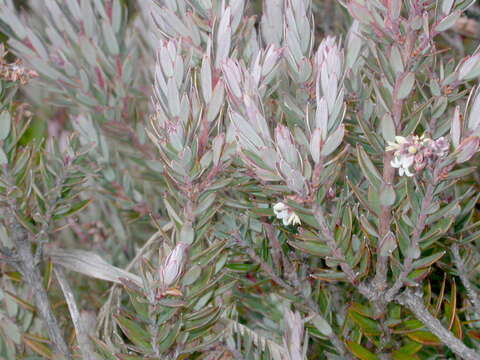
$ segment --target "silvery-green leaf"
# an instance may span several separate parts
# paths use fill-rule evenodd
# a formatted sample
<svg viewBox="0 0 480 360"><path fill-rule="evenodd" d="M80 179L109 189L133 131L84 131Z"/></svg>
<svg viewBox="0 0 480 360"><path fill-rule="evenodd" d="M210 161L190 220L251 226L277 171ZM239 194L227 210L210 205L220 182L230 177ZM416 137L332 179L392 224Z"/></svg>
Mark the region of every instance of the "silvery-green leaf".
<svg viewBox="0 0 480 360"><path fill-rule="evenodd" d="M6 155L4 150L0 146L0 165L4 165L8 163L8 160L7 155Z"/></svg>
<svg viewBox="0 0 480 360"><path fill-rule="evenodd" d="M451 139L453 144L454 148L457 148L460 143L460 141L462 133L462 123L460 111L460 107L457 105L455 108L452 120L450 132Z"/></svg>
<svg viewBox="0 0 480 360"><path fill-rule="evenodd" d="M400 80L399 83L397 90L397 99L401 100L406 98L410 93L413 88L413 87L415 80L415 75L412 71L403 75Z"/></svg>
<svg viewBox="0 0 480 360"><path fill-rule="evenodd" d="M395 237L393 233L392 232L388 232L386 236L382 239L380 241L379 247L379 251L381 256L389 256L397 247L397 242Z"/></svg>
<svg viewBox="0 0 480 360"><path fill-rule="evenodd" d="M212 79L211 68L210 57L206 54L203 59L200 73L201 81L201 87L202 93L205 103L209 103L210 99L212 95Z"/></svg>
<svg viewBox="0 0 480 360"><path fill-rule="evenodd" d="M114 56L118 55L120 50L119 47L118 42L112 27L110 23L106 20L102 22L102 30L103 34L107 47L108 51Z"/></svg>
<svg viewBox="0 0 480 360"><path fill-rule="evenodd" d="M70 270L92 277L103 280L121 283L120 278L124 278L132 281L139 285L142 283L141 279L136 275L111 265L97 254L93 252L81 250L69 250L54 248L45 249L47 255L51 258L53 263L61 265Z"/></svg>
<svg viewBox="0 0 480 360"><path fill-rule="evenodd" d="M439 22L435 28L435 30L439 32L444 31L455 25L456 22L459 18L462 12L458 10L456 10L449 15L444 18Z"/></svg>
<svg viewBox="0 0 480 360"><path fill-rule="evenodd" d="M407 256L411 257L412 259L416 259L420 257L421 253L421 252L418 246L410 246L407 251Z"/></svg>
<svg viewBox="0 0 480 360"><path fill-rule="evenodd" d="M224 87L223 83L219 81L215 87L213 94L208 105L207 114L207 119L209 123L215 120L224 104Z"/></svg>
<svg viewBox="0 0 480 360"><path fill-rule="evenodd" d="M3 110L0 114L0 140L5 140L8 136L10 132L11 124L11 118L10 114L7 110Z"/></svg>
<svg viewBox="0 0 480 360"><path fill-rule="evenodd" d="M112 6L112 24L114 31L118 34L121 28L122 20L122 5L121 1L117 0L114 0Z"/></svg>
<svg viewBox="0 0 480 360"><path fill-rule="evenodd" d="M210 206L214 203L216 198L216 193L212 192L199 201L199 203L197 207L194 211L194 215L199 215L203 214L206 210L210 208Z"/></svg>
<svg viewBox="0 0 480 360"><path fill-rule="evenodd" d="M393 45L390 52L390 63L395 74L402 73L404 72L404 67L402 57L400 51L397 46Z"/></svg>
<svg viewBox="0 0 480 360"><path fill-rule="evenodd" d="M186 244L190 244L193 242L194 238L194 230L191 223L186 221L182 227L180 234L180 240L181 242Z"/></svg>
<svg viewBox="0 0 480 360"><path fill-rule="evenodd" d="M225 59L227 58L230 51L231 41L231 28L230 24L231 20L231 11L230 7L227 7L222 17L218 28L216 49L215 68L220 69Z"/></svg>
<svg viewBox="0 0 480 360"><path fill-rule="evenodd" d="M167 87L168 91L168 97L169 107L172 116L178 116L180 113L180 97L176 84L175 80L171 77L168 81Z"/></svg>
<svg viewBox="0 0 480 360"><path fill-rule="evenodd" d="M467 126L469 130L473 130L474 131L479 127L480 123L480 116L477 114L480 114L480 88L477 88L473 96L474 97L473 104L471 108L469 113Z"/></svg>
<svg viewBox="0 0 480 360"><path fill-rule="evenodd" d="M355 19L350 28L347 40L346 47L346 67L351 68L357 60L361 50L363 43L363 41L360 35L359 24L360 23Z"/></svg>
<svg viewBox="0 0 480 360"><path fill-rule="evenodd" d="M441 10L444 15L448 15L449 14L451 10L455 0L443 0L442 3Z"/></svg>
<svg viewBox="0 0 480 360"><path fill-rule="evenodd" d="M328 136L323 147L322 146L321 155L324 157L326 157L334 152L342 142L343 140L344 135L345 131L343 124L342 124L331 134Z"/></svg>
<svg viewBox="0 0 480 360"><path fill-rule="evenodd" d="M275 132L275 139L278 151L286 162L295 168L299 165L299 158L296 147L293 141L293 138L288 128L280 124L276 127Z"/></svg>
<svg viewBox="0 0 480 360"><path fill-rule="evenodd" d="M365 151L362 147L358 146L357 149L357 157L359 161L359 164L362 169L362 171L365 176L377 192L379 190L380 186L383 182L383 180L374 164L372 162Z"/></svg>
<svg viewBox="0 0 480 360"><path fill-rule="evenodd" d="M265 0L262 2L263 8L263 13L261 21L261 29L263 38L267 44L275 44L276 46L280 46L282 41L283 33L283 22L278 20L283 18L283 14L284 0Z"/></svg>
<svg viewBox="0 0 480 360"><path fill-rule="evenodd" d="M316 315L312 320L312 322L319 332L320 331L323 335L328 336L332 334L332 328L324 318L318 315Z"/></svg>
<svg viewBox="0 0 480 360"><path fill-rule="evenodd" d="M385 184L381 186L380 191L379 199L382 206L390 206L394 204L395 203L396 195L395 191L392 185L390 184L385 185Z"/></svg>
<svg viewBox="0 0 480 360"><path fill-rule="evenodd" d="M321 139L325 141L328 130L328 109L326 100L322 97L317 100L317 105L316 114L315 118L316 128L319 128L321 131Z"/></svg>
<svg viewBox="0 0 480 360"><path fill-rule="evenodd" d="M394 142L396 133L395 130L395 125L393 119L389 113L387 113L382 117L381 122L381 129L383 137L386 142L391 141L389 142Z"/></svg>
<svg viewBox="0 0 480 360"><path fill-rule="evenodd" d="M213 162L215 166L219 164L220 159L222 152L223 146L225 142L225 134L222 133L215 137L212 144L213 156Z"/></svg>

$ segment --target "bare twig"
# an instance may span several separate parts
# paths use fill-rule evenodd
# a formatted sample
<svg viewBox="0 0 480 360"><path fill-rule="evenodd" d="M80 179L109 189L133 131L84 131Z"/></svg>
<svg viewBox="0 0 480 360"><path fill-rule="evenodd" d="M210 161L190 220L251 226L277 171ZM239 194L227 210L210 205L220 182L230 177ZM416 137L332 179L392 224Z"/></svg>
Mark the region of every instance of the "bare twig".
<svg viewBox="0 0 480 360"><path fill-rule="evenodd" d="M90 339L89 339L87 330L85 327L75 300L73 292L69 284L61 267L58 266L53 269L61 288L68 306L71 317L76 331L78 344L83 360L94 360L96 359Z"/></svg>
<svg viewBox="0 0 480 360"><path fill-rule="evenodd" d="M395 299L399 304L408 308L416 317L419 320L435 335L439 338L441 342L452 350L459 357L466 360L476 360L480 359L480 354L469 348L460 340L454 336L451 332L444 327L441 322L430 313L424 304L421 296L415 294L411 289L407 289Z"/></svg>
<svg viewBox="0 0 480 360"><path fill-rule="evenodd" d="M467 270L465 269L465 265L461 257L459 252L459 248L457 244L453 244L451 250L452 250L453 258L459 276L467 292L467 296L472 303L476 314L480 317L480 297L478 293L474 288L469 279L467 274Z"/></svg>

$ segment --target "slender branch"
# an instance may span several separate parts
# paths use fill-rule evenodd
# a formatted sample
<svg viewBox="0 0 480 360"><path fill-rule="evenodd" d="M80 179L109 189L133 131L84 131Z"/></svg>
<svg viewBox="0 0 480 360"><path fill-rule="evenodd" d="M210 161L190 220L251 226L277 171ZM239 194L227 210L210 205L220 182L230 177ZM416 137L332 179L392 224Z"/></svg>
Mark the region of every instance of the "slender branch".
<svg viewBox="0 0 480 360"><path fill-rule="evenodd" d="M420 213L411 238L410 245L412 249L419 249L419 244L420 238L426 226L427 212L430 208L433 200L435 187L436 187L436 181L434 180L428 184L425 196L422 201ZM385 300L388 302L392 301L398 292L402 287L408 275L412 270L414 257L409 252L404 261L403 270L390 289L385 293ZM434 172L434 179L436 178L435 171Z"/></svg>
<svg viewBox="0 0 480 360"><path fill-rule="evenodd" d="M399 304L408 308L416 317L419 320L435 335L439 338L441 342L452 350L459 357L466 360L476 360L480 359L480 353L475 352L473 349L469 348L460 340L453 335L453 333L446 329L439 320L432 315L425 306L421 296L416 295L411 289L407 289L395 299Z"/></svg>
<svg viewBox="0 0 480 360"><path fill-rule="evenodd" d="M320 205L316 204L313 209L313 214L318 223L327 243L328 247L329 247L333 257L340 262L340 266L342 270L346 275L348 279L351 283L356 283L356 276L352 268L348 263L341 249L338 247L333 233L329 227L326 220L323 209Z"/></svg>
<svg viewBox="0 0 480 360"><path fill-rule="evenodd" d="M78 344L83 360L94 360L96 359L91 342L88 336L88 332L84 325L77 305L75 299L73 292L65 276L63 269L57 266L54 269L55 274L59 283L63 293L69 309L70 315L76 331Z"/></svg>
<svg viewBox="0 0 480 360"><path fill-rule="evenodd" d="M11 229L20 259L20 268L22 269L23 279L33 292L36 306L43 320L50 339L52 342L54 350L65 359L71 359L71 355L65 341L57 320L54 314L46 291L43 285L43 279L38 267L35 262L31 247L26 230L20 224L15 223Z"/></svg>
<svg viewBox="0 0 480 360"><path fill-rule="evenodd" d="M467 296L472 303L474 308L475 313L480 316L480 296L474 288L468 277L464 262L460 256L458 244L454 244L451 249L452 250L453 258L459 276L467 292Z"/></svg>
<svg viewBox="0 0 480 360"><path fill-rule="evenodd" d="M391 210L391 206L382 205L379 220L379 236L377 250L377 259L375 276L372 282L373 287L379 292L385 291L387 287L388 259L388 255L381 255L380 247L384 239L390 232L390 228L392 220ZM384 183L389 185L393 183L395 175L395 170L391 165L391 161L393 157L393 153L390 151L384 153L383 170L383 177ZM400 101L398 108L394 109L394 119L398 117L397 125L401 115L402 105Z"/></svg>

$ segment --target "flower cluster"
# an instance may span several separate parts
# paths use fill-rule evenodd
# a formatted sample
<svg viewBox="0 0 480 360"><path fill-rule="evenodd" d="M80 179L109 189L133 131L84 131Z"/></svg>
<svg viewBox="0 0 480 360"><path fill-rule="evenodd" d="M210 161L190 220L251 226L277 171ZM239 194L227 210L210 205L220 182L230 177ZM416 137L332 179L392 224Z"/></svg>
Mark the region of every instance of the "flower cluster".
<svg viewBox="0 0 480 360"><path fill-rule="evenodd" d="M28 69L22 66L20 60L18 60L14 63L9 64L3 62L3 59L0 63L0 78L8 81L15 82L20 82L20 84L25 85L32 78L39 77L36 71Z"/></svg>
<svg viewBox="0 0 480 360"><path fill-rule="evenodd" d="M281 202L278 203L273 206L273 210L275 214L278 219L282 219L283 223L285 226L292 225L300 225L301 221L297 214L291 210L288 206Z"/></svg>
<svg viewBox="0 0 480 360"><path fill-rule="evenodd" d="M434 161L447 155L449 148L449 141L443 137L433 140L424 136L419 137L415 135L411 135L407 137L397 136L395 138L395 142L388 142L387 151L394 151L394 158L391 162L392 166L399 169L400 176L405 175L409 177L422 170ZM411 168L413 165L413 173Z"/></svg>

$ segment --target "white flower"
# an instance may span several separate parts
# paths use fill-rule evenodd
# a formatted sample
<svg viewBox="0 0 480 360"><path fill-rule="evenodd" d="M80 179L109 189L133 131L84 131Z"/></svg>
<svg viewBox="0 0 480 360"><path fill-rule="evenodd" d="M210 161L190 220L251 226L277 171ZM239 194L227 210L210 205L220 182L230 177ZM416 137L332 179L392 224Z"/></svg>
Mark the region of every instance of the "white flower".
<svg viewBox="0 0 480 360"><path fill-rule="evenodd" d="M391 166L399 169L399 175L401 176L405 175L409 177L413 176L414 174L410 172L409 167L413 164L414 160L414 156L401 154L402 155L396 156L394 158L391 162Z"/></svg>
<svg viewBox="0 0 480 360"><path fill-rule="evenodd" d="M292 225L300 225L301 221L297 214L294 213L288 206L281 202L279 202L273 206L273 210L277 218L282 220L282 221L285 226Z"/></svg>
<svg viewBox="0 0 480 360"><path fill-rule="evenodd" d="M391 151L395 150L396 151L400 149L401 145L407 142L407 140L405 137L399 136L395 136L395 142L388 141L388 146L386 147L386 151Z"/></svg>

